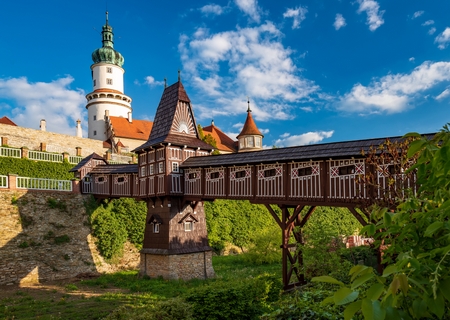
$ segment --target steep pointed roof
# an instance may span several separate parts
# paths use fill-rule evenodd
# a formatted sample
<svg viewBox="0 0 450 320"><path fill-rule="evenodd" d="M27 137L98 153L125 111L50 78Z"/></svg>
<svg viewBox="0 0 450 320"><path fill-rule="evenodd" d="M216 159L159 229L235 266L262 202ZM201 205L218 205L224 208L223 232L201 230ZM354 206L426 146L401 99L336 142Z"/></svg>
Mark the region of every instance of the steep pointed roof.
<svg viewBox="0 0 450 320"><path fill-rule="evenodd" d="M252 112L250 108L250 103L248 100L248 104L247 117L245 123L241 132L237 137L238 138L244 135L260 135L262 138L263 136L257 127L253 119L251 112Z"/></svg>
<svg viewBox="0 0 450 320"><path fill-rule="evenodd" d="M203 127L203 131L205 135L207 134L211 134L211 136L215 139L217 147L219 151L233 152L237 152L237 146L236 142L232 140L229 136L224 133L216 126L215 126L213 122L210 126Z"/></svg>
<svg viewBox="0 0 450 320"><path fill-rule="evenodd" d="M152 129L148 141L133 151L138 151L162 143L170 143L174 145L194 147L209 150L213 149L211 146L199 139L197 129L193 112L191 107L190 100L180 80L174 84L165 88L155 115Z"/></svg>
<svg viewBox="0 0 450 320"><path fill-rule="evenodd" d="M0 124L4 124L8 125L17 126L15 123L6 116L2 116L4 117L0 118Z"/></svg>

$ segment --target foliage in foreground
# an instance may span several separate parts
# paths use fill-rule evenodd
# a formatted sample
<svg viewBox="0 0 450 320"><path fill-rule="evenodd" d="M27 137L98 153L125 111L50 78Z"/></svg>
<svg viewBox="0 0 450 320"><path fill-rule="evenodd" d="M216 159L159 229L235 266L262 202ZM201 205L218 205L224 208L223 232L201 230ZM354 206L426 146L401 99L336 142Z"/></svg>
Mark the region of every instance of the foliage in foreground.
<svg viewBox="0 0 450 320"><path fill-rule="evenodd" d="M0 157L0 175L15 174L24 177L43 178L50 179L69 180L74 178L73 172L68 171L75 166L65 161L60 163L30 160L25 158L20 158Z"/></svg>
<svg viewBox="0 0 450 320"><path fill-rule="evenodd" d="M350 270L351 284L347 285L329 276L316 277L314 281L333 283L341 287L331 296L323 302L346 306L344 314L345 319L350 319L356 314L362 314L366 320L401 319L450 319L450 198L450 130L446 127L430 141L417 134L409 134L417 139L410 144L407 157L412 157L418 154L417 163L411 169L417 169L417 180L420 186L417 195L411 195L398 205L394 212L390 212L386 209L376 209L372 214L376 222L368 225L362 231L369 236L375 236L378 246L385 245L384 258L385 268L382 275L377 275L371 267L363 266L355 266Z"/></svg>

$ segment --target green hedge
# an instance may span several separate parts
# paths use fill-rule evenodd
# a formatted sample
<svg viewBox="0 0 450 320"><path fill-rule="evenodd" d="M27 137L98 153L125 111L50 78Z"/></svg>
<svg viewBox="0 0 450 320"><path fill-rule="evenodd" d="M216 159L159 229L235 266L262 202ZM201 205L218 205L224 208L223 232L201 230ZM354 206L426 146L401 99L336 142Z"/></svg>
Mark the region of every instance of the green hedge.
<svg viewBox="0 0 450 320"><path fill-rule="evenodd" d="M15 174L23 177L44 178L50 179L69 180L74 178L74 174L68 171L75 166L66 161L61 163L38 161L31 160L23 158L21 159L5 157L0 157L0 175Z"/></svg>

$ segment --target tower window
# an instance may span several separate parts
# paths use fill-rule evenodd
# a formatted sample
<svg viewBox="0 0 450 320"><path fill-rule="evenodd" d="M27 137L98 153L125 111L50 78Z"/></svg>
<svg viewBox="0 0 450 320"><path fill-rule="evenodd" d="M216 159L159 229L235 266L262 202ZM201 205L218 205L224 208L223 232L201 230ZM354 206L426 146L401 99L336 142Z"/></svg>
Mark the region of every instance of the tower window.
<svg viewBox="0 0 450 320"><path fill-rule="evenodd" d="M96 86L96 79L93 80L93 85Z"/></svg>
<svg viewBox="0 0 450 320"><path fill-rule="evenodd" d="M107 73L112 73L112 68L111 67L107 67L107 69L106 67Z"/></svg>
<svg viewBox="0 0 450 320"><path fill-rule="evenodd" d="M97 131L94 130L93 133L94 136L97 135Z"/></svg>
<svg viewBox="0 0 450 320"><path fill-rule="evenodd" d="M107 78L107 83L108 85L112 85L113 84L113 80L111 78Z"/></svg>
<svg viewBox="0 0 450 320"><path fill-rule="evenodd" d="M96 115L93 116L93 117L94 122L95 121L97 120Z"/></svg>
<svg viewBox="0 0 450 320"><path fill-rule="evenodd" d="M255 145L256 147L260 147L261 145L261 139L259 137L255 137Z"/></svg>
<svg viewBox="0 0 450 320"><path fill-rule="evenodd" d="M247 146L250 147L254 147L254 142L253 137L247 137Z"/></svg>

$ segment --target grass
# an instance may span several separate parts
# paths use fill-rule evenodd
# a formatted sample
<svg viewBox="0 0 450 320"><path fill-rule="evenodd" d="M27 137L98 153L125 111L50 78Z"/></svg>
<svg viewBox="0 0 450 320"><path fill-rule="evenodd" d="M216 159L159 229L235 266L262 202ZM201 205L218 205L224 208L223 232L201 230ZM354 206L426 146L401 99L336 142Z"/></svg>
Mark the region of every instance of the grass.
<svg viewBox="0 0 450 320"><path fill-rule="evenodd" d="M226 282L230 280L242 280L262 274L269 274L281 278L281 264L261 265L253 265L245 262L241 256L221 256L213 258L213 265L217 276L213 279L205 280L194 279L189 281L139 278L136 271L127 271L103 275L95 279L66 284L61 284L59 289L27 289L29 290L19 289L14 293L0 300L0 319L101 319L122 306L128 306L134 308L138 308L184 295L190 290L208 284L219 282Z"/></svg>

